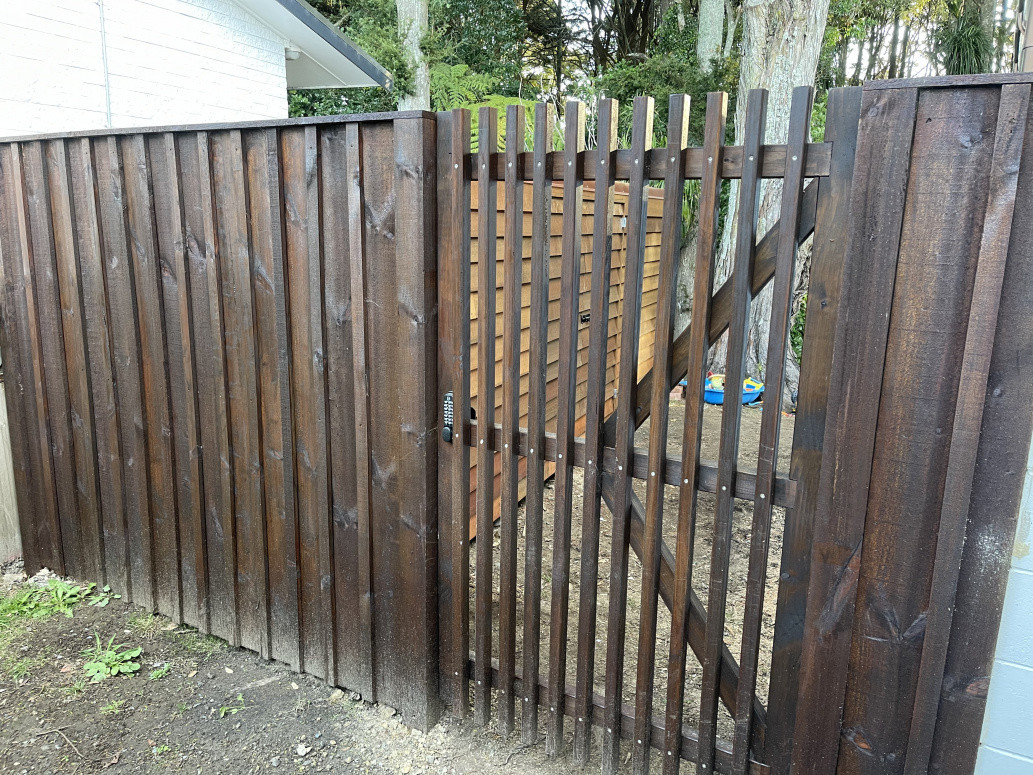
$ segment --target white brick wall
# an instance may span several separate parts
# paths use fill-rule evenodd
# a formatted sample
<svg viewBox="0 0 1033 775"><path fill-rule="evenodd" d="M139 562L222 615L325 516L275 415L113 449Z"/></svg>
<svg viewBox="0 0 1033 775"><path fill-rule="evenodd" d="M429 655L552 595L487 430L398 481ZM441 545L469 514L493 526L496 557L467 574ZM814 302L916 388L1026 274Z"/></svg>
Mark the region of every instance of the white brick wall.
<svg viewBox="0 0 1033 775"><path fill-rule="evenodd" d="M287 117L285 46L288 42L230 0L34 0L30 2L0 2L0 73L0 136L127 126L177 124Z"/></svg>

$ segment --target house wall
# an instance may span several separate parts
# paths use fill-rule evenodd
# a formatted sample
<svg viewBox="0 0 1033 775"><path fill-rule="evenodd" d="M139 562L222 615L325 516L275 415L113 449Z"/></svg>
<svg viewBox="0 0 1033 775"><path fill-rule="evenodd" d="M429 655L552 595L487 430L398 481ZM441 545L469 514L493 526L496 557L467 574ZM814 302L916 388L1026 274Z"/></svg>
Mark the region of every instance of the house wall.
<svg viewBox="0 0 1033 775"><path fill-rule="evenodd" d="M289 42L231 0L34 0L30 2L0 2L0 137L105 128L285 118L288 114L284 47ZM4 398L0 391L0 563L21 553Z"/></svg>
<svg viewBox="0 0 1033 775"><path fill-rule="evenodd" d="M1033 775L1033 737L1031 733L1031 704L1033 696L1033 554L1033 449L1026 466L1023 496L999 635L987 698L987 703L975 775Z"/></svg>
<svg viewBox="0 0 1033 775"><path fill-rule="evenodd" d="M42 0L38 2L0 3L0 124L0 136L117 127L278 118L287 117L285 39L230 0Z"/></svg>

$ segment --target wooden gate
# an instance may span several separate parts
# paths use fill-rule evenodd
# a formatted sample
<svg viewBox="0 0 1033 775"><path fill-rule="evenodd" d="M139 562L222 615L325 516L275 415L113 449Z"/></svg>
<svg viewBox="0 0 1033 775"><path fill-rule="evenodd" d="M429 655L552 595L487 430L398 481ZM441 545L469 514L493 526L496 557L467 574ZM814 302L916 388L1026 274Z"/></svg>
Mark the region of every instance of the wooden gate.
<svg viewBox="0 0 1033 775"><path fill-rule="evenodd" d="M686 147L687 97L670 99L667 148L651 149L653 104L635 100L630 148L616 149L616 104L599 102L593 150L586 150L585 108L575 101L566 106L562 150L554 150L552 118L544 105L535 109L532 151L524 152L525 116L518 107L507 110L504 151L499 152L495 111L480 109L477 154L470 154L470 114L439 114L440 390L448 391L454 427L440 445L440 586L443 695L461 715L472 698L474 719L509 733L519 723L525 745L543 735L550 754L570 746L578 763L600 755L603 771L676 772L685 759L700 773L893 773L972 771L1016 513L1033 418L1028 399L1033 333L1028 314L1033 192L1028 75L876 83L830 92L824 143L809 143L810 91L796 89L785 145L764 145L765 92L749 93L743 146L725 148L725 96L709 97L701 147ZM783 374L797 245L813 238L798 408L789 451L779 458ZM609 319L611 217L598 217L616 180L628 180L628 252L621 283L616 396L603 391L608 331L592 322ZM652 369L637 379L641 297L646 191L662 179L664 203ZM700 181L691 323L675 337L674 314L684 183ZM739 403L752 308L772 288L761 418ZM721 185L735 178L737 232L730 276L714 290ZM474 563L466 536L470 456L479 470L501 473L501 523L493 536L490 487L477 490ZM478 181L479 212L494 211L497 188L503 188L507 211L498 257L493 222L477 223L479 256L470 257L469 181ZM563 242L559 266L546 261L547 192L554 180L563 182ZM703 404L709 349L727 347L726 400L719 413ZM762 234L757 211L764 177L782 180L778 220ZM582 185L595 185L590 266L581 264ZM587 421L583 436L572 427L578 374L587 377ZM544 364L546 335L559 330L559 367L554 394ZM530 232L508 206L533 180ZM668 391L683 379L688 382L682 423ZM527 503L519 505L515 483L526 457ZM555 396L559 410L554 424L543 423L542 404ZM477 349L471 351L470 300L478 305ZM534 250L528 263L512 248L529 236ZM475 406L469 401L473 352L478 360ZM556 464L554 486L541 484L545 462ZM496 345L503 350L501 374L491 376ZM513 313L529 294L530 321ZM530 382L528 406L520 404L520 379Z"/></svg>
<svg viewBox="0 0 1033 775"><path fill-rule="evenodd" d="M593 725L601 728L603 771L617 770L621 737L630 739L635 771L646 771L654 755L672 773L682 759L698 762L701 771L768 772L765 751L787 746L802 628L814 493L818 481L860 89L834 90L830 96L825 143L809 143L811 90L795 91L786 144L764 144L766 92L750 93L744 145L725 146L726 97L717 93L708 98L703 147L687 147L688 97L670 99L668 147L654 150L651 99L635 100L630 149L617 149L616 103L599 102L594 150L586 150L584 105L567 104L561 151L552 150L553 120L545 105L535 107L532 151L524 152L525 117L521 107L509 108L502 153L494 109L479 111L477 154L470 154L470 114L462 110L439 115L439 232L440 388L451 402L455 425L441 446L440 527L443 691L464 713L472 680L475 719L486 724L495 706L502 732L513 730L519 705L524 743L536 741L540 705L550 753L564 748L564 717L573 717L573 754L579 762L589 759ZM775 471L797 244L814 234L814 248L803 369L789 477ZM773 289L767 380L755 466L739 465L741 421L741 397L751 300L770 284ZM793 580L779 587L770 695L779 698L778 723L755 695L772 510L786 510L783 573ZM608 326L591 323L610 320L612 193L617 180L628 180L628 252L622 275L616 410L605 417ZM647 194L652 181L663 181L665 195L652 369L638 380L643 270ZM723 638L736 501L754 502L740 649L734 655ZM700 180L692 322L674 337L675 287L682 237L682 194L686 180ZM727 407L721 415L718 462L700 459L708 351L728 331ZM738 179L738 241L731 276L713 292L722 183ZM465 533L471 454L479 471L501 472L502 492L497 585L495 579L491 488L478 489L474 567ZM692 588L693 532L710 518L697 509L697 490L716 495L707 601ZM492 218L478 220L478 256L470 256L470 180L478 181L479 212L494 212L500 187L507 205L499 259ZM558 413L551 428L543 422L547 388L545 343L551 326L559 328ZM563 182L563 244L558 267L546 260L551 182ZM779 221L757 236L758 208L765 177L783 181ZM668 453L670 390L687 378L681 452ZM686 666L690 653L703 667L695 723L684 724ZM595 208L591 222L591 266L582 266L582 186L594 180ZM477 304L477 402L471 407L470 300ZM583 438L573 431L579 372L587 376L587 420ZM669 649L658 655L658 611L670 610ZM521 202L525 179L533 181L529 230L524 229ZM630 548L640 560L641 582L629 601ZM546 461L556 465L550 516L542 474ZM626 656L627 612L638 607L637 638ZM516 486L523 457L528 471L526 506L519 507ZM635 432L649 418L648 450L636 447ZM624 689L624 668L635 658L634 695ZM728 739L718 738L720 705L728 709ZM664 517L676 523L673 547L664 541ZM521 294L530 295L529 325L520 321ZM520 405L520 379L530 379L528 406ZM503 352L501 375L491 369L500 339ZM676 492L674 509L664 513L666 489ZM530 262L518 250L527 236L533 245ZM667 686L656 685L657 663L666 668ZM580 513L580 536L572 528L573 512ZM572 546L581 554L572 574ZM607 644L597 660L596 638ZM542 541L552 544L550 565ZM577 357L587 338L587 358ZM654 701L655 685L666 699Z"/></svg>

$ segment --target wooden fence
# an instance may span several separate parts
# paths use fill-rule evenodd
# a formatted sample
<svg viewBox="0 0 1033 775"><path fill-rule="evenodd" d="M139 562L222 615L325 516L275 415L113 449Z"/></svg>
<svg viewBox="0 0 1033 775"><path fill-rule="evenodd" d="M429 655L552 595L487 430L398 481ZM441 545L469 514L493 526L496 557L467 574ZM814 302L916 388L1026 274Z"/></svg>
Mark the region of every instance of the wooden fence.
<svg viewBox="0 0 1033 775"><path fill-rule="evenodd" d="M651 101L636 99L630 148L617 149L615 103L601 101L595 148L587 151L583 105L566 106L563 150L553 150L550 112L536 106L534 147L525 150L522 109L512 108L501 153L494 110L480 112L478 153L472 153L468 110L28 138L0 142L0 250L3 274L2 326L13 456L26 564L108 583L138 604L397 707L417 727L434 724L444 703L476 720L536 743L543 725L547 750L618 770L624 744L634 773L694 764L697 772L915 775L972 770L1022 482L1033 423L1028 387L1033 377L1033 218L1033 76L1014 75L878 83L830 91L824 142L809 142L810 89L795 90L785 144L765 144L766 93L749 93L743 145L724 146L727 97L708 97L702 148L687 147L688 98L671 98L668 147L652 149ZM752 305L768 286L774 300L756 457L743 445L740 401L721 407L717 461L702 459L706 352L727 331L729 399L738 399ZM789 463L779 465L780 398L796 247L810 238L813 247L799 398ZM692 322L676 335L673 308L684 180L701 181ZM664 180L654 322L643 346L650 181ZM715 279L720 189L738 179L731 275ZM759 235L757 205L765 178L782 181L778 222ZM617 273L614 203L617 181L627 181L627 240ZM729 604L736 534L746 535L741 609ZM670 428L670 387L688 379L684 425ZM556 182L562 182L558 262L550 246ZM770 643L770 689L758 691L763 643ZM769 558L773 524L782 528L781 557ZM493 486L470 487L472 463ZM709 553L698 552L696 530L709 532ZM571 529L575 498L582 513L580 536ZM471 568L470 514L479 534ZM773 633L765 640L765 611L774 610ZM599 217L584 218L588 189ZM500 513L497 557L492 521Z"/></svg>
<svg viewBox="0 0 1033 775"><path fill-rule="evenodd" d="M30 139L0 145L0 248L3 254L5 355L25 564L107 583L134 602L401 709L412 724L427 725L437 719L435 564L436 444L428 442L435 415L434 115L414 113L335 120Z"/></svg>
<svg viewBox="0 0 1033 775"><path fill-rule="evenodd" d="M610 292L614 302L609 309L604 411L608 414L615 408L616 380L619 363L623 281L627 249L628 192L626 186L615 186L611 230ZM543 424L550 429L555 427L558 404L560 289L563 189L561 183L553 183L548 231L550 274L548 345L546 349L546 400ZM649 192L649 208L644 259L641 326L638 359L640 376L651 368L660 257L662 190L654 189ZM521 254L521 335L519 409L519 426L527 427L529 400L529 341L532 252L531 202L533 189L531 181L525 181L521 199L523 208ZM586 425L587 391L588 324L591 316L589 290L586 284L580 291L579 309L586 325L579 334L577 353L578 369L575 412L575 433L583 436ZM584 212L581 227L581 265L586 277L590 269L593 244L595 189L589 184L584 193ZM498 270L504 245L505 190L497 191L496 245L493 254L497 256L496 281L496 320L502 317L503 271ZM471 400L475 403L478 387L478 290L474 286L471 297ZM500 327L496 323L495 370L495 411L502 410L503 346ZM471 262L476 267L479 254L477 181L471 186ZM476 535L476 459L471 464L471 538ZM496 463L494 513L496 519L501 515L501 476ZM519 464L518 495L522 498L526 491L526 459ZM555 466L547 461L543 475L551 477Z"/></svg>

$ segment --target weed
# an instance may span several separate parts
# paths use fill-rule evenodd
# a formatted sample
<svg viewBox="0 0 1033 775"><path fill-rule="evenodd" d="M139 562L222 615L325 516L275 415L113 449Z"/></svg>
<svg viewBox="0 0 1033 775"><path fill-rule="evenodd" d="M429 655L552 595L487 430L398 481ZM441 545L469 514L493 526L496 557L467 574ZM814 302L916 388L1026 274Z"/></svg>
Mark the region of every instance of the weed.
<svg viewBox="0 0 1033 775"><path fill-rule="evenodd" d="M146 612L142 612L131 616L128 623L130 628L139 635L148 637L153 636L160 632L169 621L163 617Z"/></svg>
<svg viewBox="0 0 1033 775"><path fill-rule="evenodd" d="M171 664L165 663L164 665L151 671L148 678L153 681L156 681L167 676L171 672L172 668Z"/></svg>
<svg viewBox="0 0 1033 775"><path fill-rule="evenodd" d="M51 578L44 587L25 587L14 595L0 600L0 627L9 625L13 619L37 619L46 618L56 613L61 613L72 619L75 605L82 601L94 588L93 583L85 586L74 585L59 578Z"/></svg>
<svg viewBox="0 0 1033 775"><path fill-rule="evenodd" d="M96 645L83 650L82 654L87 659L84 669L91 682L96 683L119 674L130 674L138 672L140 668L140 663L133 660L140 655L142 649L138 647L130 649L124 649L125 644L114 644L114 635L106 645L101 643L99 634L95 633Z"/></svg>
<svg viewBox="0 0 1033 775"><path fill-rule="evenodd" d="M202 634L196 630L190 629L177 630L175 634L183 649L203 659L208 658L225 647L225 642L213 636Z"/></svg>
<svg viewBox="0 0 1033 775"><path fill-rule="evenodd" d="M125 704L125 700L116 700L101 708L100 711L102 715L117 715L121 713Z"/></svg>
<svg viewBox="0 0 1033 775"><path fill-rule="evenodd" d="M73 696L81 695L85 691L86 685L85 679L78 679L71 685L63 689L63 691Z"/></svg>
<svg viewBox="0 0 1033 775"><path fill-rule="evenodd" d="M94 592L87 597L87 602L90 606L99 607L106 607L111 600L121 599L121 595L112 592L110 586L106 585L99 591Z"/></svg>
<svg viewBox="0 0 1033 775"><path fill-rule="evenodd" d="M219 719L224 718L228 715L233 715L246 708L246 706L242 694L238 694L235 703L225 706L220 707L219 712Z"/></svg>
<svg viewBox="0 0 1033 775"><path fill-rule="evenodd" d="M33 659L23 658L15 663L9 670L8 673L12 679L17 680L28 676L33 668L36 666Z"/></svg>
<svg viewBox="0 0 1033 775"><path fill-rule="evenodd" d="M176 706L175 713L176 716L181 716L185 714L188 709L188 705L183 702L178 702Z"/></svg>

